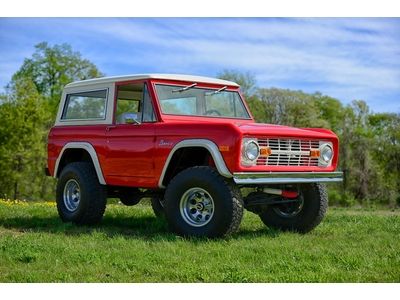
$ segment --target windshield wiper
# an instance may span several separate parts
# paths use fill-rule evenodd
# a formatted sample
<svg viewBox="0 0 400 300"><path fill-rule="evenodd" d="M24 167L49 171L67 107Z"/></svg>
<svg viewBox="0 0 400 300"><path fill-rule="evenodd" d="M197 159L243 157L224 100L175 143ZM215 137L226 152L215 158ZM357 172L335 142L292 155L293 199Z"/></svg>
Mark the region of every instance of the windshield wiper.
<svg viewBox="0 0 400 300"><path fill-rule="evenodd" d="M225 86L213 92L206 94L208 95L212 95L217 94L225 90L226 88L227 90L227 86Z"/></svg>
<svg viewBox="0 0 400 300"><path fill-rule="evenodd" d="M173 90L172 89L172 93L178 92L182 92L194 87L198 84L196 83L194 83L190 85L179 89Z"/></svg>

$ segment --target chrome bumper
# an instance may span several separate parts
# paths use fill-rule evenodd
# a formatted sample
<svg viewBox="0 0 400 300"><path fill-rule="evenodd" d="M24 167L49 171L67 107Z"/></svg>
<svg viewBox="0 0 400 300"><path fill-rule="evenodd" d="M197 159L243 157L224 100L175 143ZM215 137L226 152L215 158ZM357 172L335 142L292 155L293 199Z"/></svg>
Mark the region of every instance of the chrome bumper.
<svg viewBox="0 0 400 300"><path fill-rule="evenodd" d="M245 185L279 184L307 183L330 182L341 182L343 179L343 172L242 172L240 173L233 173L233 179L236 184Z"/></svg>

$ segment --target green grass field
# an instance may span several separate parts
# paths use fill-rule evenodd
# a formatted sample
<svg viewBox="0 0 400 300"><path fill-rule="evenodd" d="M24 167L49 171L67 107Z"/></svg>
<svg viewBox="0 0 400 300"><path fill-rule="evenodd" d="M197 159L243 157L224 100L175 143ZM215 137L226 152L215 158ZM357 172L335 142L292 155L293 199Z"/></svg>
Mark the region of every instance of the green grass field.
<svg viewBox="0 0 400 300"><path fill-rule="evenodd" d="M144 204L131 207L114 204L108 205L102 225L94 227L79 227L69 224L64 224L59 220L54 203L16 203L0 201L0 282L400 282L400 211L371 211L331 208L323 222L311 233L304 235L273 231L265 227L255 214L246 212L239 232L224 240L184 239L169 232L165 223L155 218L149 206Z"/></svg>

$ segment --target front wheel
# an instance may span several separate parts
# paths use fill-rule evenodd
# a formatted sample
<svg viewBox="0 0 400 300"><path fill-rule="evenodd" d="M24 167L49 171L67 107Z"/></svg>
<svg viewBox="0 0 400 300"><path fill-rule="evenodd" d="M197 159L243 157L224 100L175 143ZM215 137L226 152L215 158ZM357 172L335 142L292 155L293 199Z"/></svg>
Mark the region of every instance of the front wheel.
<svg viewBox="0 0 400 300"><path fill-rule="evenodd" d="M226 180L210 167L194 167L185 170L178 174L170 183L167 188L165 195L165 212L166 218L172 230L178 234L184 236L209 237L221 237L235 232L239 228L243 213L243 202L239 190L232 184Z"/></svg>
<svg viewBox="0 0 400 300"><path fill-rule="evenodd" d="M325 185L317 183L312 184L304 184L299 186L299 194L296 202L287 204L276 204L270 205L262 210L259 215L264 224L271 228L286 231L293 231L303 233L309 232L317 226L322 220L327 210L328 204L328 198Z"/></svg>

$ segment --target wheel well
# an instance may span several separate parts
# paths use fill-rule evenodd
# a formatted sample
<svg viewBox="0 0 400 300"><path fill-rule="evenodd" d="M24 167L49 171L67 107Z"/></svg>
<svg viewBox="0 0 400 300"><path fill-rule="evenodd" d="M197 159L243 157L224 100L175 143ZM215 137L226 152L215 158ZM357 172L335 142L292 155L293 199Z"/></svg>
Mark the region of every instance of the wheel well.
<svg viewBox="0 0 400 300"><path fill-rule="evenodd" d="M185 147L177 150L173 155L170 161L164 177L162 183L164 186L168 185L169 181L177 174L187 168L197 166L208 166L215 167L214 161L210 153L206 148L200 147Z"/></svg>
<svg viewBox="0 0 400 300"><path fill-rule="evenodd" d="M90 155L87 151L83 149L72 148L70 149L66 149L63 154L60 160L57 171L56 177L58 177L65 166L70 163L75 162L89 162L93 164L92 159Z"/></svg>

